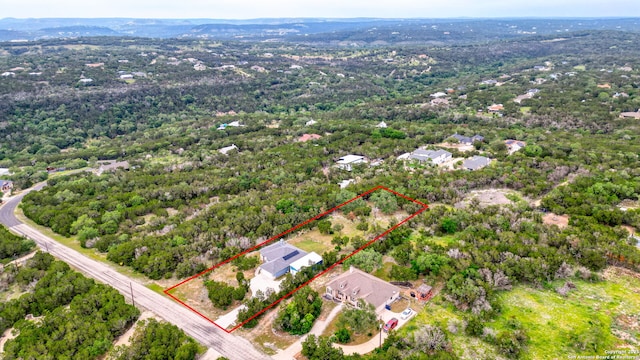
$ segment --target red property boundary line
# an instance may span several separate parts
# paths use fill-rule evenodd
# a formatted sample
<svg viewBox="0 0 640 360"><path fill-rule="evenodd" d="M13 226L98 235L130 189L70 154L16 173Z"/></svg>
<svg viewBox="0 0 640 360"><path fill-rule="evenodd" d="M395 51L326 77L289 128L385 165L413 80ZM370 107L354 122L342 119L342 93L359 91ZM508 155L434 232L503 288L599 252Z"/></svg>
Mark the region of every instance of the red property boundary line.
<svg viewBox="0 0 640 360"><path fill-rule="evenodd" d="M163 290L165 294L227 333L231 333L248 322L265 312L293 294L311 282L329 271L346 260L388 234L424 211L428 209L428 205L383 186L377 186L329 210L324 212L277 235L259 244L215 265L172 286ZM388 229L379 235L351 253L330 266L290 292L272 303L261 310L248 319L229 330L222 327L214 321L171 294L170 292L180 286L213 270L241 256L253 251L298 229L329 214L354 201L379 190L384 190L421 206L423 207L394 226Z"/></svg>

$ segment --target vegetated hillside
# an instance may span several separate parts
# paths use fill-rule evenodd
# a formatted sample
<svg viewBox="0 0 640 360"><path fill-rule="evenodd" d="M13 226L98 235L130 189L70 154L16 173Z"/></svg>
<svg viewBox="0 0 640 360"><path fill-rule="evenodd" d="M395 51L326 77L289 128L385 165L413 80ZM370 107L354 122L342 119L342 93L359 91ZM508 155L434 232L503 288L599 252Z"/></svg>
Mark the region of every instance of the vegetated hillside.
<svg viewBox="0 0 640 360"><path fill-rule="evenodd" d="M432 356L474 358L450 343L469 340L473 347L504 357L532 357L537 354L534 325L502 318L505 299L522 297L522 289L544 288L570 298L573 287L606 286L605 269L614 266L638 273L640 257L636 239L628 235L640 228L638 119L619 117L640 107L638 88L640 69L636 34L604 31L563 34L563 38L545 37L446 47L400 46L349 49L300 45L100 38L46 41L37 46L8 46L1 69L15 73L0 79L2 125L2 167L12 167L17 188L48 178L46 168L98 166L97 159L129 160L129 169L53 177L46 188L26 195L22 209L30 219L103 254L112 262L128 266L156 281L175 281L198 272L380 184L432 205L429 210L373 245L366 254L352 261L384 278L437 285L442 306L466 323L464 336L443 324L410 323L405 337L388 339L384 351L418 359L420 350ZM329 224L336 248L321 254L328 264L384 230L372 223L370 213L416 212L415 203L371 197L365 204L340 214L362 230L365 238L346 235L338 222ZM554 339L567 354L599 354L601 349L588 346L589 334L606 333L604 346L629 345L637 332L632 326L613 325L601 316L598 322L567 331ZM444 167L397 158L420 147L450 150L453 159ZM382 161L376 166L358 165L350 172L337 168L334 163L347 153ZM481 155L493 160L486 168L465 171L465 159ZM482 135L483 140L462 148L453 135ZM320 139L300 142L302 134L317 134ZM339 189L339 181L354 179L346 189ZM310 338L305 352L314 359ZM522 140L520 149L505 140ZM322 230L314 222L303 230ZM260 301L245 299L250 308ZM236 145L223 155L219 149ZM320 349L330 340L319 339Z"/></svg>
<svg viewBox="0 0 640 360"><path fill-rule="evenodd" d="M1 349L3 359L46 358L101 359L112 348L115 340L131 327L140 314L134 306L126 304L124 297L112 288L95 282L70 269L68 265L45 253L38 252L21 266L12 264L4 267L0 270L0 330L8 338ZM174 358L179 353L185 359L194 359L201 349L195 342L174 326L152 320L138 325L130 345L123 345L115 349L114 358L131 359L151 353L160 354L167 358Z"/></svg>
<svg viewBox="0 0 640 360"><path fill-rule="evenodd" d="M545 35L587 30L640 31L639 19L631 18L609 19L388 19L366 18L343 19L301 18L233 20L209 19L151 19L101 18L94 19L70 18L17 19L5 18L0 21L0 41L19 40L33 40L82 36L129 36L159 38L180 38L241 39L245 41L285 41L323 44L334 43L352 44L357 43L381 44L390 43L423 43L431 41L441 43L465 43L523 37L533 34Z"/></svg>

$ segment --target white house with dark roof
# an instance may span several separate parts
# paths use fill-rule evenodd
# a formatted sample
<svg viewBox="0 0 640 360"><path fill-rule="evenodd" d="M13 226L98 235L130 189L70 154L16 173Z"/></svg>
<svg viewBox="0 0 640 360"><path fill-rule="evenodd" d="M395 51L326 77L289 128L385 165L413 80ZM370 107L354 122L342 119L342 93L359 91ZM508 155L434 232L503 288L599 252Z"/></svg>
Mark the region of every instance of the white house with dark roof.
<svg viewBox="0 0 640 360"><path fill-rule="evenodd" d="M289 272L291 265L295 263L298 259L304 258L307 254L306 252L281 240L260 250L261 259L262 259L264 263L258 267L258 273L264 273L273 279L275 279Z"/></svg>
<svg viewBox="0 0 640 360"><path fill-rule="evenodd" d="M416 160L420 162L430 162L436 165L438 165L452 159L452 155L450 152L443 150L428 150L418 149L411 153L410 159Z"/></svg>
<svg viewBox="0 0 640 360"><path fill-rule="evenodd" d="M352 171L352 166L358 164L365 163L367 162L365 157L360 155L348 155L341 157L337 162L337 166L342 169L348 171Z"/></svg>
<svg viewBox="0 0 640 360"><path fill-rule="evenodd" d="M302 257L290 264L290 271L292 275L294 275L301 270L306 267L312 267L318 265L322 263L322 256L314 252L311 252Z"/></svg>
<svg viewBox="0 0 640 360"><path fill-rule="evenodd" d="M221 153L226 155L232 150L238 150L238 147L234 144L231 145L226 147L224 147L218 150Z"/></svg>

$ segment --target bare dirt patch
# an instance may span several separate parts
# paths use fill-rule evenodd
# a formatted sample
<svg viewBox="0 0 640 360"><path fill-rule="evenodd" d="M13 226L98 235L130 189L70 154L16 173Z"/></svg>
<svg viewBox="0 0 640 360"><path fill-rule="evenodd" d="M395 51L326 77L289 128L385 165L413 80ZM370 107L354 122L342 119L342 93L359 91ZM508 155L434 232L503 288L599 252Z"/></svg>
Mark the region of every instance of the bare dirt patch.
<svg viewBox="0 0 640 360"><path fill-rule="evenodd" d="M9 328L4 332L0 338L0 353L4 353L4 346L8 340L14 339L14 338L18 336L18 332L16 330L14 335L14 328Z"/></svg>
<svg viewBox="0 0 640 360"><path fill-rule="evenodd" d="M621 225L621 227L625 229L629 234L633 236L636 232L637 232L635 228L627 225Z"/></svg>
<svg viewBox="0 0 640 360"><path fill-rule="evenodd" d="M122 345L129 346L131 338L135 332L139 325L141 321L151 318L161 321L155 314L150 311L144 311L135 323L123 334L114 342L114 347Z"/></svg>
<svg viewBox="0 0 640 360"><path fill-rule="evenodd" d="M504 205L513 203L506 195L513 194L518 194L512 190L502 189L486 189L484 190L475 190L470 192L464 200L456 204L456 207L464 207L468 206L470 202L474 199L478 199L480 207L484 207L494 205Z"/></svg>
<svg viewBox="0 0 640 360"><path fill-rule="evenodd" d="M443 142L443 143L436 144L436 146L446 148L457 149L458 151L465 152L471 151L475 150L473 145L468 145L457 143L458 144L454 143Z"/></svg>
<svg viewBox="0 0 640 360"><path fill-rule="evenodd" d="M619 267L611 266L606 269L603 273L603 275L604 279L609 280L613 280L621 276L627 276L635 278L640 279L640 273L637 273L628 269L623 268Z"/></svg>
<svg viewBox="0 0 640 360"><path fill-rule="evenodd" d="M552 213L548 213L543 216L543 223L547 225L556 225L560 228L565 228L568 226L569 220L569 216L567 215L559 215Z"/></svg>
<svg viewBox="0 0 640 360"><path fill-rule="evenodd" d="M268 355L274 355L281 349L285 349L298 340L300 337L274 329L273 324L277 316L280 306L267 312L265 316L260 321L259 325L252 329L239 328L235 334L243 337L249 340Z"/></svg>

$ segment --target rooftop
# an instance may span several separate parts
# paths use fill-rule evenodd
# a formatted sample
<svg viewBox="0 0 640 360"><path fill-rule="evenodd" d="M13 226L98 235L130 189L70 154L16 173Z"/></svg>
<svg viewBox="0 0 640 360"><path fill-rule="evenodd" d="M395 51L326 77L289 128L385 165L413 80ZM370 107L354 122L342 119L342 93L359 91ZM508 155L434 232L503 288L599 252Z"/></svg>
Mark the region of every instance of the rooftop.
<svg viewBox="0 0 640 360"><path fill-rule="evenodd" d="M463 167L470 170L477 170L482 168L486 166L492 161L488 158L483 156L474 156L474 157L467 159L463 161Z"/></svg>
<svg viewBox="0 0 640 360"><path fill-rule="evenodd" d="M364 300L377 308L383 305L395 294L400 293L400 288L376 277L352 267L349 270L340 275L330 282L327 286L333 290L337 290L343 293L356 298Z"/></svg>
<svg viewBox="0 0 640 360"><path fill-rule="evenodd" d="M364 156L356 155L348 155L341 157L338 161L339 164L348 164L356 162L362 161L366 158Z"/></svg>

